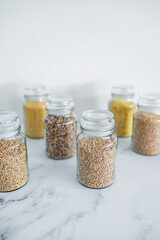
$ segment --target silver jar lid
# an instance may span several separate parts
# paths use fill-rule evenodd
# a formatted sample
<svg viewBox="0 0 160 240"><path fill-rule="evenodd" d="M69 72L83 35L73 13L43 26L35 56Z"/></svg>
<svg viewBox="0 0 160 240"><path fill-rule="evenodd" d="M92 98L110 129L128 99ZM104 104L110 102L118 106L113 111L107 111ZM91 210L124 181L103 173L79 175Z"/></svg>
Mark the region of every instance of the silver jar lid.
<svg viewBox="0 0 160 240"><path fill-rule="evenodd" d="M113 113L110 112L105 109L92 109L94 110L90 110L83 112L81 120L80 119L81 128L88 131L101 132L109 132L114 130L115 124L114 117Z"/></svg>
<svg viewBox="0 0 160 240"><path fill-rule="evenodd" d="M15 112L9 111L0 111L0 137L5 134L12 133L19 130L20 126L20 122L18 116L19 115Z"/></svg>
<svg viewBox="0 0 160 240"><path fill-rule="evenodd" d="M46 107L47 111L48 111L54 114L55 115L62 115L69 114L74 108L74 104L73 100L71 96L65 96L61 95L63 96L57 95L50 95L47 99Z"/></svg>

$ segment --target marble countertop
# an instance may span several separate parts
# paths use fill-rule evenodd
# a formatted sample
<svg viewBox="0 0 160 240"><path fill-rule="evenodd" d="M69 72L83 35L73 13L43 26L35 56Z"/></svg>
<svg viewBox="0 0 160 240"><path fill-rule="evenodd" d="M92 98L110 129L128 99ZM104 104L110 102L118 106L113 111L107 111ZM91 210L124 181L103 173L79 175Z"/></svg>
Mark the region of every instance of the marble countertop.
<svg viewBox="0 0 160 240"><path fill-rule="evenodd" d="M96 190L86 188L77 182L76 175L76 158L65 160L51 160L45 156L44 145L44 140L27 140L30 172L30 178L28 184L18 190L13 192L0 194L0 240L72 240L133 240L160 240L160 156L149 157L136 154L130 148L130 138L119 139L119 143L116 166L116 176L115 183L106 189Z"/></svg>

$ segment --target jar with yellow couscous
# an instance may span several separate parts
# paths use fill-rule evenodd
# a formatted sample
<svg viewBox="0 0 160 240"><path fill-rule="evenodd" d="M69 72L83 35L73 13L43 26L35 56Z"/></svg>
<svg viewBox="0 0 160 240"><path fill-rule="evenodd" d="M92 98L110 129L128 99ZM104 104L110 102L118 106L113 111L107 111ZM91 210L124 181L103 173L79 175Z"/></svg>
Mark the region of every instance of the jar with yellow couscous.
<svg viewBox="0 0 160 240"><path fill-rule="evenodd" d="M118 137L128 137L132 135L133 117L135 110L135 101L134 103L135 94L134 89L132 85L124 85L120 84L115 86L114 86L112 90L112 98L109 103L109 110L114 114L115 124L115 133L116 133Z"/></svg>
<svg viewBox="0 0 160 240"><path fill-rule="evenodd" d="M47 98L46 86L41 84L33 84L29 86L26 86L24 91L25 101L23 105L24 112L25 128L26 134L28 137L35 138L43 138L44 136L44 126L43 121L46 114L46 96Z"/></svg>

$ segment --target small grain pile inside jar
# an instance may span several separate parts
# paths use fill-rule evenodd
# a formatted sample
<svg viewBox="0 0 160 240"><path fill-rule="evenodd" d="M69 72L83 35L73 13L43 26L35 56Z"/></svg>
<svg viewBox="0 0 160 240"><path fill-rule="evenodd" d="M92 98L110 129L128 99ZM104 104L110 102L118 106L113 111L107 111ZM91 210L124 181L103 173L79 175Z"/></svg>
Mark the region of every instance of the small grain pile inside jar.
<svg viewBox="0 0 160 240"><path fill-rule="evenodd" d="M74 104L72 98L68 96L49 96L47 100L47 114L44 121L45 128L46 148L46 152L48 156L49 157L55 159L66 159L71 157L75 155L76 139L76 118L74 113L73 112Z"/></svg>
<svg viewBox="0 0 160 240"><path fill-rule="evenodd" d="M129 85L124 85L120 84L122 85L117 85L113 87L112 92L112 98L110 102L109 103L109 110L114 114L115 124L115 133L116 133L118 137L127 137L132 135L133 117L135 111L134 96L134 90L133 86Z"/></svg>
<svg viewBox="0 0 160 240"><path fill-rule="evenodd" d="M134 124L133 129L132 146L133 150L141 154L148 155L155 155L160 153L160 95L151 93L153 94L148 94L141 96L140 96L138 104L138 109L134 116Z"/></svg>
<svg viewBox="0 0 160 240"><path fill-rule="evenodd" d="M78 178L79 182L85 186L92 188L103 188L108 186L112 184L114 179L114 171L115 155L117 143L117 136L113 133L114 129L114 123L113 114L110 112L102 109L100 110L90 110L83 113L81 120L81 132L77 138L77 161L78 159L77 170Z"/></svg>
<svg viewBox="0 0 160 240"><path fill-rule="evenodd" d="M24 111L25 127L26 131L26 135L32 138L43 138L44 136L44 130L43 121L46 114L46 97L47 95L46 90L46 86L39 84L33 84L29 86L26 86L25 89L25 99L26 99L23 105Z"/></svg>
<svg viewBox="0 0 160 240"><path fill-rule="evenodd" d="M27 181L28 176L27 172L26 157L26 148L25 146L20 140L16 139L12 139L8 140L4 139L0 139L0 191L11 191L19 188L24 185Z"/></svg>
<svg viewBox="0 0 160 240"><path fill-rule="evenodd" d="M20 131L20 125L19 121L18 116L16 113L12 112L0 111L0 191L4 192L11 191L15 190L23 186L27 182L28 178L28 167L27 162L26 141L24 136Z"/></svg>

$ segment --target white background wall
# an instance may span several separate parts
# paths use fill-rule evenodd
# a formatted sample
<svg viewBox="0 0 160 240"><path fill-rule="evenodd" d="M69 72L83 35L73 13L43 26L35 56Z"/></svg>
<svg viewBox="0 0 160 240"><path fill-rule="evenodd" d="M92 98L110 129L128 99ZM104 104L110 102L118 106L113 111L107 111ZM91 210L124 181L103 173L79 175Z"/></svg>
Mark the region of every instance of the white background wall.
<svg viewBox="0 0 160 240"><path fill-rule="evenodd" d="M116 82L121 82L134 83L137 93L150 90L160 91L160 0L73 0L0 0L0 109L10 110L14 110L22 114L23 86L28 82L42 82L47 84L50 93L66 93L70 94L74 97L76 105L76 111L78 115L85 109L101 106L107 106L107 102L112 84Z"/></svg>

